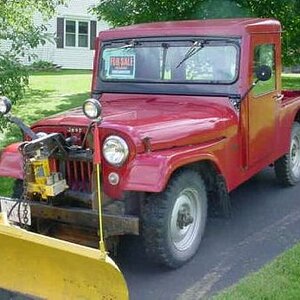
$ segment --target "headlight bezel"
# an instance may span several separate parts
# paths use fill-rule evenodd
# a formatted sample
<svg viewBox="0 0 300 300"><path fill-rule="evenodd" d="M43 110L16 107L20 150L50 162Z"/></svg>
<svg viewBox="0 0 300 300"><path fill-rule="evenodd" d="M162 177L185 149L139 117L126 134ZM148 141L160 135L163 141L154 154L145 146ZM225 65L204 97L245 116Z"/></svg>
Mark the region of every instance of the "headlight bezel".
<svg viewBox="0 0 300 300"><path fill-rule="evenodd" d="M104 140L102 147L102 154L105 161L112 166L116 167L120 167L124 165L127 160L129 156L130 150L129 146L125 139L117 135L108 135ZM107 147L108 147L110 142L110 147L112 147L114 143L117 147L121 147L123 152L123 157L119 159L114 161L110 158L108 153L107 152ZM109 154L112 155L114 154Z"/></svg>
<svg viewBox="0 0 300 300"><path fill-rule="evenodd" d="M88 99L83 103L83 104L82 108L84 115L90 119L95 120L100 118L101 116L102 111L102 107L99 101L95 99L92 98ZM94 109L95 113L93 114L89 114L88 111L90 111L86 108L89 106Z"/></svg>

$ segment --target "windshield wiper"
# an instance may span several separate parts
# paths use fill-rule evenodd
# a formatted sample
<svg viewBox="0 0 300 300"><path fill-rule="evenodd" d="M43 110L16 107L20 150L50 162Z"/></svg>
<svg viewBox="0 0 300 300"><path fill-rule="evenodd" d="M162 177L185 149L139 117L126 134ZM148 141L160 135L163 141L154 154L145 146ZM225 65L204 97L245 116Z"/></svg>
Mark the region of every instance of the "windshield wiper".
<svg viewBox="0 0 300 300"><path fill-rule="evenodd" d="M178 64L176 67L177 68L179 68L183 63L194 55L204 47L204 41L195 41L191 47L188 50L185 54L183 58Z"/></svg>
<svg viewBox="0 0 300 300"><path fill-rule="evenodd" d="M139 45L141 45L141 42L137 41L133 39L134 40L128 41L126 42L125 45L117 47L111 48L110 51L118 51L123 49L127 50L125 49L130 49L134 48Z"/></svg>
<svg viewBox="0 0 300 300"><path fill-rule="evenodd" d="M135 40L131 40L130 42L125 44L125 45L120 47L119 49L133 48L140 43Z"/></svg>

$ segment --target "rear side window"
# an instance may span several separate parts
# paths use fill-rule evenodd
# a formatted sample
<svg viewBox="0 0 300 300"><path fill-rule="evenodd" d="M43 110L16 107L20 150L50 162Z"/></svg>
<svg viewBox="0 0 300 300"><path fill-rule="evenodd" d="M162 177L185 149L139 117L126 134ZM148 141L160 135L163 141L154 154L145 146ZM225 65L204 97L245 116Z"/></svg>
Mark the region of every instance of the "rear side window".
<svg viewBox="0 0 300 300"><path fill-rule="evenodd" d="M259 45L255 47L254 58L254 62L253 75L254 81L256 80L255 69L261 65L265 65L269 66L272 70L272 74L271 78L267 81L263 82L261 81L257 83L253 90L253 95L256 96L268 93L274 91L276 88L275 64L275 45L273 44L262 44L264 45Z"/></svg>

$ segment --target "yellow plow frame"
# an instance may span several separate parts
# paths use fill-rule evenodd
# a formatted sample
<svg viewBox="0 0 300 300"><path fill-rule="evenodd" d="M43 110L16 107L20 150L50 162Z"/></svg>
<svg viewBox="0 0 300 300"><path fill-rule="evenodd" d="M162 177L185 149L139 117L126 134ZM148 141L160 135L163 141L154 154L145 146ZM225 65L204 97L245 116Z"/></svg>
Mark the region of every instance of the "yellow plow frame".
<svg viewBox="0 0 300 300"><path fill-rule="evenodd" d="M100 165L96 163L97 173L98 196L99 208L100 245L99 250L56 239L27 231L18 227L13 226L8 223L6 214L0 213L0 254L1 259L0 276L0 287L25 294L46 299L101 299L105 300L120 299L128 299L128 291L124 277L116 265L108 256L105 250L103 238L101 210Z"/></svg>

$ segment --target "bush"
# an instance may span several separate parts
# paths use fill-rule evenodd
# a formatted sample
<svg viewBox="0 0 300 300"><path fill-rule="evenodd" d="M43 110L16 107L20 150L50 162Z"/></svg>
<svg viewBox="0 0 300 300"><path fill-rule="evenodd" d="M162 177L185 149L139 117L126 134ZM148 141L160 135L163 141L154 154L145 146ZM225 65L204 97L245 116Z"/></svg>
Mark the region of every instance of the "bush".
<svg viewBox="0 0 300 300"><path fill-rule="evenodd" d="M33 62L29 67L29 70L34 71L48 71L55 70L59 69L59 67L51 62L46 61L42 60L41 60Z"/></svg>
<svg viewBox="0 0 300 300"><path fill-rule="evenodd" d="M25 90L29 82L28 77L28 73L27 68L18 61L14 55L6 54L0 54L0 95L5 95L14 103L19 100L23 98ZM0 118L0 128L6 127L7 122L4 118Z"/></svg>
<svg viewBox="0 0 300 300"><path fill-rule="evenodd" d="M26 86L28 85L28 73L27 68L20 63L13 55L5 54L7 55L0 55L0 95L4 95L10 98L14 102L22 98L24 94Z"/></svg>

